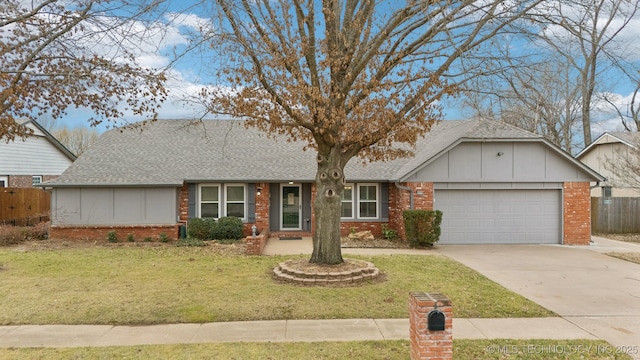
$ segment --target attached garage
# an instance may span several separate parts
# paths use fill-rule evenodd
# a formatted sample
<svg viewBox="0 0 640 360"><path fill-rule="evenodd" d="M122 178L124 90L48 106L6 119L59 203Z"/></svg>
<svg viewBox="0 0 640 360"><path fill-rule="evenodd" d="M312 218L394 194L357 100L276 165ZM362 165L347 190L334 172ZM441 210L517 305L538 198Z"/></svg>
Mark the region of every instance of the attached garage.
<svg viewBox="0 0 640 360"><path fill-rule="evenodd" d="M561 189L460 189L456 190L434 190L434 207L444 212L440 244L560 244L562 236L562 216Z"/></svg>
<svg viewBox="0 0 640 360"><path fill-rule="evenodd" d="M462 138L457 128L451 135L452 140L446 136L433 140L445 144L421 155L420 159L427 159L421 164L417 164L400 178L400 183L419 183L414 192L414 208L441 210L443 214L439 244L586 244L590 238L590 211L588 194L590 181L599 181L603 178L539 136L519 136L508 127L491 129L491 127L470 129ZM432 191L427 190L431 183ZM430 194L433 202L429 204Z"/></svg>

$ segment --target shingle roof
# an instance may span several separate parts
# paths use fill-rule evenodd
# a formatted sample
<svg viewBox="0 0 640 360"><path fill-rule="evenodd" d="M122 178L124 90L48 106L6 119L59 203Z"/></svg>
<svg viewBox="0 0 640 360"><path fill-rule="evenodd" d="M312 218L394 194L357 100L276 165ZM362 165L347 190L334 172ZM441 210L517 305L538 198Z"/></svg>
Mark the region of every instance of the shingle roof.
<svg viewBox="0 0 640 360"><path fill-rule="evenodd" d="M114 129L103 134L95 144L80 157L60 176L46 185L53 186L115 186L124 185L179 186L185 181L192 182L213 181L314 181L316 172L315 152L311 150L303 151L304 143L290 142L283 137L269 138L258 129L245 127L240 120L207 120L200 122L185 120L158 120L138 129ZM366 164L354 158L345 169L345 176L351 181L393 181L401 178L422 164L435 157L461 139L542 139L542 137L503 123L484 120L440 121L417 143L414 157Z"/></svg>
<svg viewBox="0 0 640 360"><path fill-rule="evenodd" d="M621 140L626 143L630 146L634 147L637 146L640 141L640 133L636 132L610 132L609 134Z"/></svg>
<svg viewBox="0 0 640 360"><path fill-rule="evenodd" d="M582 150L575 156L577 159L581 159L583 156L591 151L591 149L601 144L601 139L606 139L612 137L620 142L625 144L631 147L637 147L640 142L640 132L606 132L602 134Z"/></svg>

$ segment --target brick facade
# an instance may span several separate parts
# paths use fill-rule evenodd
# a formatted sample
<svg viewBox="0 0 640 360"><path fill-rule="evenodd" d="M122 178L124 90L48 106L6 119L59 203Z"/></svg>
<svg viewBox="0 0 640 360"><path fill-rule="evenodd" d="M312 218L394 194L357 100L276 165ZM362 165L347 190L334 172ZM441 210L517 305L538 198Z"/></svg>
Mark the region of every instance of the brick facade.
<svg viewBox="0 0 640 360"><path fill-rule="evenodd" d="M589 183L585 182L564 184L564 244L571 245L588 245L591 237L591 231ZM401 189L390 182L389 189L389 217L388 222L376 221L345 221L341 223L341 235L346 236L352 231L363 231L368 230L372 232L374 236L382 237L382 226L386 224L388 228L396 230L404 240L404 224L402 214L404 210L410 209L410 191ZM414 209L433 210L434 200L434 188L433 183L425 182L416 182L414 183L401 183L400 186L411 188L414 195ZM261 195L256 195L256 225L259 229L268 228L269 220L269 187L267 183L257 185L261 188ZM252 223L245 226L245 234L250 236ZM313 184L311 202L315 201L315 184ZM315 215L312 209L312 229L315 222Z"/></svg>
<svg viewBox="0 0 640 360"><path fill-rule="evenodd" d="M569 182L564 183L563 200L563 221L564 229L563 244L568 245L589 245L591 238L591 211L590 188L590 183L586 182Z"/></svg>
<svg viewBox="0 0 640 360"><path fill-rule="evenodd" d="M188 195L188 184L184 183L182 187L179 189L178 200L178 211L179 223L182 225L187 225L188 221L188 215L189 217L188 211L189 211L188 207L189 205L188 200L189 202Z"/></svg>
<svg viewBox="0 0 640 360"><path fill-rule="evenodd" d="M440 294L435 293L411 292L409 296L409 312L410 328L409 332L410 342L410 359L449 360L453 358L453 332L452 328L453 322L452 303L448 298ZM430 312L436 310L444 313L445 319L445 330L430 330L428 326L428 316Z"/></svg>
<svg viewBox="0 0 640 360"><path fill-rule="evenodd" d="M268 232L262 232L254 237L250 235L245 238L246 250L246 255L261 255L269 237Z"/></svg>
<svg viewBox="0 0 640 360"><path fill-rule="evenodd" d="M404 223L403 216L403 211L411 209L411 193L409 190L401 189L394 185L390 185L389 192L389 228L396 230L401 238L405 239ZM400 183L400 187L406 187L410 188L414 196L414 209L425 210L433 210L434 190L433 183L427 182L416 182L412 183Z"/></svg>
<svg viewBox="0 0 640 360"><path fill-rule="evenodd" d="M25 188L30 188L34 187L33 184L33 180L32 175L10 175L8 177L8 187ZM34 176L42 176L42 182L52 180L58 177L58 175L33 175Z"/></svg>
<svg viewBox="0 0 640 360"><path fill-rule="evenodd" d="M400 189L393 183L389 183L389 209L388 222L376 221L377 222L351 221L343 221L341 224L341 235L345 236L349 234L352 229L356 231L363 231L367 230L371 231L374 236L382 237L382 226L385 225L390 229L396 230L401 238L405 239L404 230L403 211L410 209L411 202L410 200L411 196L409 190ZM412 189L414 196L414 209L432 210L434 194L433 189L433 183L427 182L416 182L414 183L404 183L398 184L402 187L408 187Z"/></svg>
<svg viewBox="0 0 640 360"><path fill-rule="evenodd" d="M51 239L72 240L84 241L93 240L107 240L107 234L114 230L119 242L126 242L129 234L133 234L135 241L142 241L149 236L155 241L159 240L160 235L164 233L169 239L174 240L178 238L179 234L179 224L174 225L137 225L129 226L125 225L121 226L85 226L81 227L75 226L60 226L52 225L49 231L49 236Z"/></svg>
<svg viewBox="0 0 640 360"><path fill-rule="evenodd" d="M270 191L270 187L268 183L257 183L256 186L256 208L255 217L256 221L255 224L258 229L261 233L265 231L269 231L269 221L270 199L271 196ZM250 230L247 235L251 234Z"/></svg>
<svg viewBox="0 0 640 360"><path fill-rule="evenodd" d="M256 221L253 223L245 223L244 228L244 233L246 237L252 234L252 226L255 224L259 233L269 232L269 218L270 196L269 183L258 183L256 186L256 195L255 202L256 206L255 217ZM188 185L186 182L179 190L178 198L179 216L179 225L187 225L189 217L188 189Z"/></svg>
<svg viewBox="0 0 640 360"><path fill-rule="evenodd" d="M188 185L184 184L179 190L178 197L178 224L172 225L150 226L106 226L66 227L62 226L52 227L50 236L54 238L75 239L97 239L106 238L106 234L110 231L116 231L119 238L125 239L129 233L133 233L137 240L148 236L157 237L163 232L171 238L177 238L179 234L179 226L188 223ZM563 216L564 232L563 243L567 245L588 245L591 238L590 190L588 182L564 183L563 200ZM345 221L341 223L341 233L344 237L352 231L361 231L368 230L378 237L382 236L382 226L387 225L389 229L396 230L404 240L404 227L402 212L410 208L410 191L398 188L391 182L389 188L389 217L388 222L378 221ZM256 187L255 212L255 224L259 233L269 235L270 189L269 183L257 183ZM414 209L432 210L434 202L434 183L418 182L416 183L401 183L400 186L411 188L414 195ZM245 236L250 236L253 223L247 223L244 227ZM311 204L316 199L315 184L312 184L312 195ZM264 246L261 240L257 245L259 249L253 251L261 251ZM312 208L312 230L315 223L315 215ZM25 177L21 181L31 180L31 176Z"/></svg>

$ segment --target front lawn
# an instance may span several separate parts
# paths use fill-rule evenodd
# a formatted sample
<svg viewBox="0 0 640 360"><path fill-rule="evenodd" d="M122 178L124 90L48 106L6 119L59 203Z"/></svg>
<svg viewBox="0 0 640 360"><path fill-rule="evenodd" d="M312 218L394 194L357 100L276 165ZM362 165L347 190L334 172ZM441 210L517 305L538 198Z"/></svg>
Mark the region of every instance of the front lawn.
<svg viewBox="0 0 640 360"><path fill-rule="evenodd" d="M386 281L349 288L301 287L273 282L270 271L278 263L292 257L256 257L221 254L210 247L176 247L169 245L156 247L130 247L104 246L50 250L0 248L0 309L0 325L30 324L151 324L288 319L368 318L408 318L408 292L413 291L442 292L453 300L455 317L534 317L555 316L551 312L489 280L473 270L442 256L399 256L352 257L373 262L386 275Z"/></svg>

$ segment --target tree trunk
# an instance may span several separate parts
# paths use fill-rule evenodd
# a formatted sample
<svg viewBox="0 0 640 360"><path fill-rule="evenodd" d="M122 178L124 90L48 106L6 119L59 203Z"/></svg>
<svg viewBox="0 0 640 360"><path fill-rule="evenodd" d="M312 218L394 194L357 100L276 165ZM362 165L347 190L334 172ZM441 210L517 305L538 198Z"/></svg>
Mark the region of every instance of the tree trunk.
<svg viewBox="0 0 640 360"><path fill-rule="evenodd" d="M341 251L340 224L341 214L341 197L345 182L343 170L344 166L340 152L337 147L333 147L327 152L323 152L319 151L317 157L318 165L316 177L316 196L314 204L315 222L313 241L313 252L310 261L312 263L328 265L339 264L343 262Z"/></svg>

